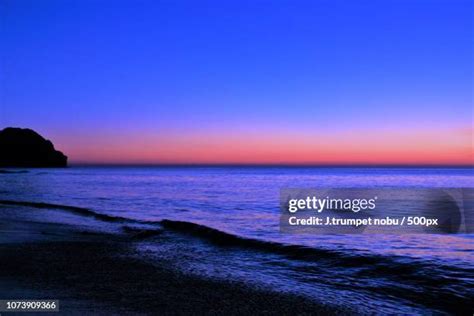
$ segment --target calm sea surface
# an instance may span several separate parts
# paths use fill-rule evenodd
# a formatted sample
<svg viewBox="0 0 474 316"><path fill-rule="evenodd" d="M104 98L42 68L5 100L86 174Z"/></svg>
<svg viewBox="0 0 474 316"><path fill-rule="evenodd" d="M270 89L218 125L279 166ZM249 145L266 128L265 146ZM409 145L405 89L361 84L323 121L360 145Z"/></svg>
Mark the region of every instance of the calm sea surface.
<svg viewBox="0 0 474 316"><path fill-rule="evenodd" d="M50 203L88 208L100 213L153 222L165 219L185 221L213 228L238 236L284 244L303 245L313 249L336 253L346 259L338 259L321 255L321 262L305 262L291 259L291 252L284 261L242 252L236 259L233 254L224 252L210 260L216 252L198 244L195 258L202 254L202 261L188 264L191 270L205 271L207 275L261 280L283 290L298 288L303 294L325 296L347 296L344 301L362 306L360 290L350 294L350 290L359 286L370 293L370 299L364 311L369 312L375 306L388 312L410 312L421 306L416 302L411 302L403 293L422 291L448 291L447 306L441 305L434 310L449 311L461 300L472 298L474 262L474 235L285 235L279 233L279 191L284 187L317 188L397 187L412 188L450 188L474 187L474 169L326 168L241 168L209 167L205 168L113 167L73 167L65 169L29 169L27 173L0 174L0 199L6 200ZM383 260L390 257L390 264L374 263L377 269L361 268L357 258L377 258ZM436 305L437 293L422 304L421 311ZM389 296L397 297L398 307L384 299L376 299L377 295L383 296L386 291ZM406 275L413 283L399 284L396 277ZM430 273L444 274L441 281L429 279ZM225 265L236 260L243 262L238 269ZM314 283L325 284L324 288L316 287ZM153 244L143 246L152 250ZM405 308L400 299L407 300ZM358 255L351 264L353 254ZM410 267L417 271L406 271Z"/></svg>

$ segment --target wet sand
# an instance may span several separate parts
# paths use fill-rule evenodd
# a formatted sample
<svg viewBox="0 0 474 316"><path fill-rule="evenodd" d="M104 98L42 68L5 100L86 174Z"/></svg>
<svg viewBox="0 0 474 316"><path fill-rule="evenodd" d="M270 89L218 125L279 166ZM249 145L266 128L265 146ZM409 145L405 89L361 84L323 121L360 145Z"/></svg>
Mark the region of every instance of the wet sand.
<svg viewBox="0 0 474 316"><path fill-rule="evenodd" d="M149 261L134 254L134 240L120 234L97 233L92 231L85 231L63 224L24 218L12 219L10 215L17 211L23 214L37 212L26 207L18 208L7 206L1 206L0 213L0 294L2 299L22 299L27 298L60 299L60 311L70 314L152 314L175 315L203 314L230 315L315 314L333 314L337 312L321 303L292 294L282 293L245 284L241 282L206 279L180 272L167 262Z"/></svg>

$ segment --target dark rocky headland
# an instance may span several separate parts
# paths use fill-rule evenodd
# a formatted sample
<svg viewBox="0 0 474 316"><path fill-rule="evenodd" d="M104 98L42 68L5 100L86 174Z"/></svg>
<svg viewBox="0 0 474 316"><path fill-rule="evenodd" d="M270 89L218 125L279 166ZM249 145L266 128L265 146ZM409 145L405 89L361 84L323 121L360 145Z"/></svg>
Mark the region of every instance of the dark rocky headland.
<svg viewBox="0 0 474 316"><path fill-rule="evenodd" d="M31 167L67 167L67 157L61 152L56 150L52 142L44 138L36 132L30 129L14 128L11 127L0 130L0 167L20 167L24 168Z"/></svg>

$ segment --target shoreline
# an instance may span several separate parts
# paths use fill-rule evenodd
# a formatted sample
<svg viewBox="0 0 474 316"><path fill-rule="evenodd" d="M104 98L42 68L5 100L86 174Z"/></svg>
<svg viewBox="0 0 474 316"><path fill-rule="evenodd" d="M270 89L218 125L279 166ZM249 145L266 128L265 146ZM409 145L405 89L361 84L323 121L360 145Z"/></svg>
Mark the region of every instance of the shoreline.
<svg viewBox="0 0 474 316"><path fill-rule="evenodd" d="M46 297L60 300L60 311L74 312L78 308L82 310L92 309L95 313L112 312L124 313L128 312L148 314L156 313L181 315L194 313L203 314L258 315L280 313L286 314L295 313L299 314L314 313L336 314L336 310L315 303L304 298L250 287L244 284L203 279L179 273L174 273L168 269L129 258L120 256L117 250L109 250L117 245L113 242L56 242L52 243L34 243L23 245L0 245L0 268L1 279L13 278L19 288L27 288L29 292L38 293L45 292L56 297ZM7 299L39 298L31 295L17 294ZM6 292L3 286L0 293ZM7 292L12 290L7 285ZM71 304L75 307L72 311Z"/></svg>
<svg viewBox="0 0 474 316"><path fill-rule="evenodd" d="M134 254L135 241L127 236L122 236L118 234L94 232L83 228L76 230L66 224L43 222L22 219L17 221L4 216L8 213L38 211L23 207L1 206L0 211L2 222L0 229L0 277L3 281L0 285L0 294L3 299L12 299L39 298L60 300L60 311L70 314L92 313L97 314L157 314L175 315L192 314L264 315L279 313L284 314L336 314L342 311L304 297L257 287L240 281L209 279L188 274L169 266L169 262L154 260L150 262Z"/></svg>
<svg viewBox="0 0 474 316"><path fill-rule="evenodd" d="M440 278L433 271L443 274L447 266L423 260L373 254L360 254L332 249L288 245L240 237L195 223L169 220L147 222L102 214L81 207L55 204L0 200L0 299L60 299L60 310L72 313L124 314L128 313L179 315L192 313L203 314L257 315L282 314L370 314L374 308L387 313L448 313L469 311L469 282L458 278L459 273L467 275L473 270L468 267L450 266L451 272ZM412 299L412 293L421 289L424 293L423 297ZM396 285L399 280L403 280L405 287ZM380 283L385 285L380 293ZM6 295L13 292L17 297ZM411 293L406 287L414 289Z"/></svg>

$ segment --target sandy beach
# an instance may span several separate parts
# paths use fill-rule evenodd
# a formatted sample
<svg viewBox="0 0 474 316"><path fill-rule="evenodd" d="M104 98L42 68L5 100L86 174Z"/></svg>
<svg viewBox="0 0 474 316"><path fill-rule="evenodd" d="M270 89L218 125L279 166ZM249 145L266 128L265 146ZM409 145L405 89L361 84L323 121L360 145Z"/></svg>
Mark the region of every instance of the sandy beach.
<svg viewBox="0 0 474 316"><path fill-rule="evenodd" d="M186 314L269 315L277 312L281 314L301 314L336 313L334 309L306 298L256 287L238 282L206 279L180 272L167 261L153 260L153 263L134 254L134 245L145 236L135 235L133 230L106 233L94 231L89 227L75 227L66 223L44 221L43 216L50 210L19 206L9 206L1 205L0 210L0 233L1 237L0 250L0 294L1 298L24 299L31 298L60 299L60 312L71 314L93 313L98 314L113 314L117 313L182 315Z"/></svg>
<svg viewBox="0 0 474 316"><path fill-rule="evenodd" d="M331 170L322 169L188 168L79 168L40 170L32 169L22 173L3 174L0 186L0 299L60 299L60 311L70 314L228 314L232 315L281 314L348 314L369 315L376 311L381 314L470 314L473 292L472 235L458 234L379 235L361 234L334 235L288 234L278 232L279 210L275 208L275 193L289 179L304 179L308 185L316 180L351 178L363 173L367 183L384 179L385 183L419 182L426 178L448 185L469 184L472 170L415 170L377 169L370 171L357 169ZM276 176L275 171L286 173L285 177Z"/></svg>

